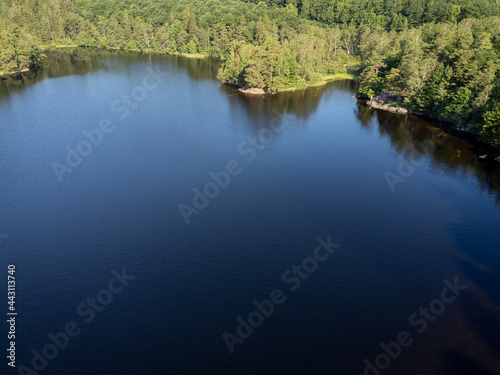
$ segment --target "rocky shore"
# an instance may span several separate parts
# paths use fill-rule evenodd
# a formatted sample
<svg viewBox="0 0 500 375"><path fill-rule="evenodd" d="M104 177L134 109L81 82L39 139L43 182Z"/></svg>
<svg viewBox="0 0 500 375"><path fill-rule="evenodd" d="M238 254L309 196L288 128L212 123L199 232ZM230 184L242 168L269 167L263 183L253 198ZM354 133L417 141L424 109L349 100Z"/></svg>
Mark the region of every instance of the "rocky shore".
<svg viewBox="0 0 500 375"><path fill-rule="evenodd" d="M10 72L0 72L0 76L9 75L13 75L26 72L30 71L30 69L26 68L24 68L18 71Z"/></svg>
<svg viewBox="0 0 500 375"><path fill-rule="evenodd" d="M239 88L238 90L243 93L245 94L256 95L270 94L270 93L260 88L251 88L247 89Z"/></svg>
<svg viewBox="0 0 500 375"><path fill-rule="evenodd" d="M366 104L373 108L379 109L393 113L402 114L412 114L420 116L425 116L425 114L423 113L410 110L405 107L403 102L403 98L399 96L399 92L391 91L389 92L385 92L371 99L365 96L360 95L356 95L355 98L366 100ZM463 132L473 134L471 131L473 127L470 123L467 127L461 128L455 125L453 127L456 132ZM500 156L495 157L495 155L486 154L479 156L479 159L486 160L495 160L496 162L500 162Z"/></svg>
<svg viewBox="0 0 500 375"><path fill-rule="evenodd" d="M387 111L393 113L404 114L413 113L406 108L405 108L401 97L397 96L397 92L385 92L367 101L367 103L370 107Z"/></svg>

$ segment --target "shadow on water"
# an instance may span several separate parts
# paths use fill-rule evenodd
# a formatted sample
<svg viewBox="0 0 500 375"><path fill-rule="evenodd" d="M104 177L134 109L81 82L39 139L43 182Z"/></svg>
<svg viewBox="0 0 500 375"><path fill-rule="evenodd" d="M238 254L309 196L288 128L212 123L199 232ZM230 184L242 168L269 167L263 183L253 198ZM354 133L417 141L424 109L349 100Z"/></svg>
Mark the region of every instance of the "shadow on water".
<svg viewBox="0 0 500 375"><path fill-rule="evenodd" d="M80 75L98 71L113 71L121 67L111 62L118 60L122 62L131 64L139 62L160 63L170 62L176 67L183 69L188 73L189 77L197 81L206 80L216 80L216 77L219 65L216 61L209 59L202 59L186 58L175 56L149 55L138 52L131 52L109 51L80 48L70 48L49 51L45 53L46 57L43 67L39 70L34 72L28 72L10 76L5 76L0 79L0 100L16 92L21 91L47 78L56 78L75 75Z"/></svg>
<svg viewBox="0 0 500 375"><path fill-rule="evenodd" d="M182 69L187 73L190 78L196 81L200 81L209 80L216 81L219 64L216 60L208 58L199 59L197 58L189 58L180 56L153 54L146 54L139 52L122 52L118 51L108 52L103 52L99 51L99 59L103 62L109 62L108 66L111 67L118 61L123 68L138 63L143 63L168 65L168 68Z"/></svg>
<svg viewBox="0 0 500 375"><path fill-rule="evenodd" d="M28 72L11 76L7 76L0 80L0 100L15 93L26 89L34 85L47 78L56 78L73 75L81 75L104 68L100 61L103 55L92 50L84 49L62 49L57 51L46 52L46 57L44 65L41 69L34 72Z"/></svg>
<svg viewBox="0 0 500 375"><path fill-rule="evenodd" d="M372 109L363 102L358 102L354 112L362 127L370 132L377 131L382 138L388 139L393 149L398 153L408 156L413 152L431 159L431 172L456 177L464 177L473 176L482 190L494 197L500 206L500 166L497 161L480 159L480 155L498 155L498 148L479 142L475 137L462 134L445 124L415 116L395 115L384 111ZM493 356L500 357L500 263L497 258L500 247L498 232L483 228L479 220L477 226L469 224L475 220L469 220L467 225L460 223L453 223L449 230L459 244L462 255L455 257L455 261L469 280L479 287L481 294L465 293L463 298L464 304L463 319L469 330L494 351ZM495 374L483 368L477 357L470 357L463 353L450 349L441 354L446 367L441 370L447 374ZM490 245L485 248L478 240L478 235Z"/></svg>
<svg viewBox="0 0 500 375"><path fill-rule="evenodd" d="M459 176L463 177L474 176L483 191L487 192L496 198L496 202L500 206L500 164L492 159L491 156L500 154L499 149L479 141L473 136L461 134L450 126L431 120L411 115L396 115L385 111L372 109L363 102L359 102L354 112L362 127L368 131L378 130L380 136L389 140L392 147L397 153L408 156L414 153L423 156L431 157L431 170L435 173L443 173L450 176ZM490 155L489 159L479 159L480 155Z"/></svg>
<svg viewBox="0 0 500 375"><path fill-rule="evenodd" d="M164 56L163 59L175 60L176 66L182 68L188 73L189 77L197 81L208 80L216 80L219 67L218 61L211 59L206 58L206 59L187 58L174 56Z"/></svg>
<svg viewBox="0 0 500 375"><path fill-rule="evenodd" d="M461 223L453 223L450 229L451 234L456 238L456 243L460 245L461 255L454 256L454 260L466 277L479 289L476 291L469 290L463 296L464 305L463 318L467 328L477 336L491 351L496 358L500 358L500 261L497 256L500 248L500 240L495 229L483 228L484 224L471 225L472 221L468 221L468 225ZM479 364L470 361L459 353L447 353L448 361L450 366L462 363L461 369L467 369L471 371L461 372L457 371L452 373L487 373L478 368L473 367ZM481 348L476 348L477 352L481 353Z"/></svg>
<svg viewBox="0 0 500 375"><path fill-rule="evenodd" d="M448 375L468 375L473 374L492 375L496 375L496 372L491 372L487 370L479 363L475 359L455 350L448 350L443 355L444 359L447 364L447 368L442 369L442 373Z"/></svg>
<svg viewBox="0 0 500 375"><path fill-rule="evenodd" d="M306 89L280 93L272 95L260 95L242 94L233 86L222 84L219 90L225 93L229 96L231 106L242 107L257 126L256 130L269 126L269 123L273 117L288 113L293 115L305 122L318 108L321 100L327 99L335 92L344 91L350 95L354 92L357 86L356 82L347 80L343 80L330 83L324 86L308 88Z"/></svg>

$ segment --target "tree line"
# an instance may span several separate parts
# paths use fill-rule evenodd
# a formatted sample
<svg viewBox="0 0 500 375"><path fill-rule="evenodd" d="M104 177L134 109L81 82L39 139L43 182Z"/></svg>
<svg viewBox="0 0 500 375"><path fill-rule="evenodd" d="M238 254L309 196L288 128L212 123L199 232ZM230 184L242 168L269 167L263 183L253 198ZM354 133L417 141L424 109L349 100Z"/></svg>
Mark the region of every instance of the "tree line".
<svg viewBox="0 0 500 375"><path fill-rule="evenodd" d="M389 90L394 91L410 109L465 126L481 135L487 141L500 143L500 88L498 67L500 48L500 0L396 0L392 2L377 0L269 0L265 2L229 0L3 0L0 4L0 71L9 72L40 65L44 45L71 45L164 53L184 53L208 55L222 60L218 75L221 81L244 87L257 87L269 91L281 90L292 87L304 87L334 75L342 77L348 73L356 73L360 82L360 93L370 97Z"/></svg>
<svg viewBox="0 0 500 375"><path fill-rule="evenodd" d="M364 68L360 75L360 92L371 98L384 91L394 91L396 96L401 96L406 106L415 111L426 114L444 121L452 122L479 134L489 142L500 143L500 82L499 78L500 60L500 17L493 17L482 20L466 19L457 24L451 23L430 24L398 33L393 32L367 33L365 38L358 43L362 47L359 52Z"/></svg>
<svg viewBox="0 0 500 375"><path fill-rule="evenodd" d="M455 23L467 18L473 18L477 19L500 15L499 1L493 0L395 0L391 1L379 0L266 0L265 3L270 6L285 6L292 3L298 9L301 17L329 23L344 24L354 23L367 25L373 28L382 29L386 28L397 29L406 29L428 23L450 22ZM262 0L247 0L258 4Z"/></svg>

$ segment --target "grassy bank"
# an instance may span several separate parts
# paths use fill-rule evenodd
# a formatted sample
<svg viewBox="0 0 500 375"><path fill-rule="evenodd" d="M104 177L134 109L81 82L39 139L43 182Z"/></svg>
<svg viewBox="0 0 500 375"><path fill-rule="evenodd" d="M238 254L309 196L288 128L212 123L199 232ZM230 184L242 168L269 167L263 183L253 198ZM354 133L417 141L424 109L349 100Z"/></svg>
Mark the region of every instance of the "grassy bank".
<svg viewBox="0 0 500 375"><path fill-rule="evenodd" d="M344 80L354 80L357 78L353 74L347 73L341 73L337 74L332 74L323 76L317 81L305 84L299 86L291 87L279 90L279 92L288 92L292 91L301 90L313 87L319 87L333 81Z"/></svg>
<svg viewBox="0 0 500 375"><path fill-rule="evenodd" d="M358 73L360 69L361 64L351 64L349 65L345 65L346 71L345 73L327 74L322 76L317 80L309 83L305 83L301 85L287 88L279 90L279 92L287 92L292 91L301 90L312 87L319 87L333 81L344 80L358 80Z"/></svg>
<svg viewBox="0 0 500 375"><path fill-rule="evenodd" d="M178 56L189 58L196 58L200 59L209 58L210 56L211 55L196 53L184 53L176 52L169 55L173 55Z"/></svg>
<svg viewBox="0 0 500 375"><path fill-rule="evenodd" d="M40 45L39 48L44 51L44 50L48 50L52 48L58 48L56 49L67 48L77 48L80 46L73 44L67 44L63 45L57 44L51 44L47 45Z"/></svg>

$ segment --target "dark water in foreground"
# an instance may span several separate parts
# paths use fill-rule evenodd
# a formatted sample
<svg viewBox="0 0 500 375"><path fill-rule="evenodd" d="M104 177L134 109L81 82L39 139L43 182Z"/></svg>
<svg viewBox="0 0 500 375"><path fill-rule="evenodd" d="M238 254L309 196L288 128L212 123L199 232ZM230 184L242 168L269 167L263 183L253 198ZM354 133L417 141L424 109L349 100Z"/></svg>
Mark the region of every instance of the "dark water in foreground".
<svg viewBox="0 0 500 375"><path fill-rule="evenodd" d="M419 119L374 111L352 98L356 84L344 80L325 87L267 97L246 97L215 81L216 65L208 61L111 54L71 61L61 57L33 81L0 82L0 234L1 277L6 279L8 264L16 265L16 365L32 366L33 349L53 359L33 363L45 374L363 374L366 358L389 374L500 374L500 164L478 158L482 150ZM194 188L214 197L196 199L197 213L184 220L178 205L193 206ZM68 324L75 337L60 341L55 353L49 335L63 331ZM393 359L384 354L380 344L396 341L399 335L407 347L392 346ZM444 279L455 280L468 289L444 292ZM265 318L252 302L273 298L282 304L264 303ZM256 328L240 327L238 339L238 316L247 321L249 314ZM124 266L131 279L109 283ZM7 311L6 287L1 288L1 311ZM2 355L2 373L15 373ZM341 245L319 248L317 238L327 241ZM220 189L212 183L211 172L219 175ZM234 341L231 355L222 334ZM8 342L4 322L1 349Z"/></svg>

